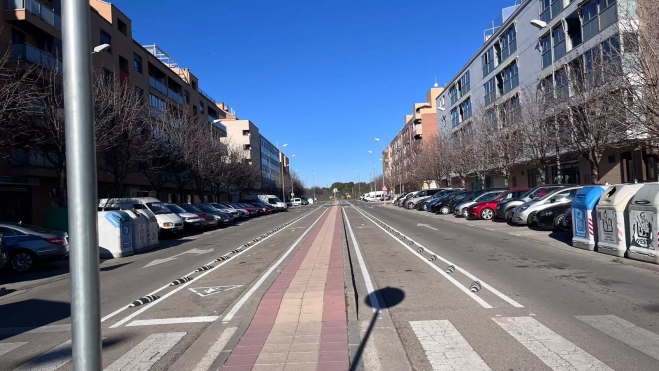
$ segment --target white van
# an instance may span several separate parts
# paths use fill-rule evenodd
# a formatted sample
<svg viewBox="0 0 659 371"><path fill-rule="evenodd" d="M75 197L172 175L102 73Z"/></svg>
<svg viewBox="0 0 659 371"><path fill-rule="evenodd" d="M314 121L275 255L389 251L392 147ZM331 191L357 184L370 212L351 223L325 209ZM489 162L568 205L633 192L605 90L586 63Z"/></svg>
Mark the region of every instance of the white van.
<svg viewBox="0 0 659 371"><path fill-rule="evenodd" d="M293 198L291 201L291 202L293 206L298 206L302 205L302 202L301 198Z"/></svg>
<svg viewBox="0 0 659 371"><path fill-rule="evenodd" d="M183 231L184 227L183 220L176 214L167 208L163 202L155 198L149 197L138 197L136 198L112 198L99 200L99 211L110 210L132 210L147 209L154 213L159 226L160 233L177 233Z"/></svg>
<svg viewBox="0 0 659 371"><path fill-rule="evenodd" d="M370 192L366 195L365 200L368 202L375 202L382 201L386 200L387 196L386 192L382 191L373 191L375 192Z"/></svg>
<svg viewBox="0 0 659 371"><path fill-rule="evenodd" d="M273 195L246 195L244 199L251 200L249 199L258 200L274 207L278 210L283 211L287 210L287 206L286 203L282 202L277 196Z"/></svg>

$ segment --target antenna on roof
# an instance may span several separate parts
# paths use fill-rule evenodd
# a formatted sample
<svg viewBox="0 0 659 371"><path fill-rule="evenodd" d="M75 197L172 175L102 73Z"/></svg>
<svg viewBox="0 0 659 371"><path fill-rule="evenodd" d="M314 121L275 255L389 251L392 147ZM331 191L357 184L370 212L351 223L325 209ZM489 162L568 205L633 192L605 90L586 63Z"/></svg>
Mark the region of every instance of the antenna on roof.
<svg viewBox="0 0 659 371"><path fill-rule="evenodd" d="M438 87L437 79L435 75L434 84L433 86L436 88Z"/></svg>

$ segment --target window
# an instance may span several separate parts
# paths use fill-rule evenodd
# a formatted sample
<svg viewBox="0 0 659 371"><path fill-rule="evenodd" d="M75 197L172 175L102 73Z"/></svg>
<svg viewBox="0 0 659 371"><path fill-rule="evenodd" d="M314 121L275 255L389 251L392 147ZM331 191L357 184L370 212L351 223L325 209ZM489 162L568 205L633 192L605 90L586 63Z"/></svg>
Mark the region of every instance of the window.
<svg viewBox="0 0 659 371"><path fill-rule="evenodd" d="M599 0L599 29L600 31L604 30L610 26L617 22L617 0Z"/></svg>
<svg viewBox="0 0 659 371"><path fill-rule="evenodd" d="M585 75L586 79L589 84L593 84L599 78L599 74L597 73L596 66L599 65L600 56L600 52L599 45L589 50L584 53L584 65Z"/></svg>
<svg viewBox="0 0 659 371"><path fill-rule="evenodd" d="M550 0L539 0L540 4L540 20L541 20L545 22L549 22L552 18L551 15Z"/></svg>
<svg viewBox="0 0 659 371"><path fill-rule="evenodd" d="M494 48L495 47L491 47L483 54L482 58L482 62L483 78L484 78L495 69Z"/></svg>
<svg viewBox="0 0 659 371"><path fill-rule="evenodd" d="M250 130L243 130L242 132L243 136L250 136Z"/></svg>
<svg viewBox="0 0 659 371"><path fill-rule="evenodd" d="M602 44L603 58L603 62L609 62L613 61L620 60L620 43L617 35L605 40Z"/></svg>
<svg viewBox="0 0 659 371"><path fill-rule="evenodd" d="M538 86L538 90L546 97L544 98L548 98L553 96L553 75L550 75L545 78L541 80Z"/></svg>
<svg viewBox="0 0 659 371"><path fill-rule="evenodd" d="M472 106L471 101L472 100L468 99L461 103L460 105L460 109L461 117L460 121L463 121L470 118L472 115Z"/></svg>
<svg viewBox="0 0 659 371"><path fill-rule="evenodd" d="M470 78L469 71L467 71L462 77L460 80L460 97L464 96L469 92L470 88Z"/></svg>
<svg viewBox="0 0 659 371"><path fill-rule="evenodd" d="M492 103L496 100L496 82L495 77L493 77L484 85L485 95L485 104L486 106Z"/></svg>
<svg viewBox="0 0 659 371"><path fill-rule="evenodd" d="M198 111L197 107L193 105L193 115L196 116L197 116L198 112Z"/></svg>
<svg viewBox="0 0 659 371"><path fill-rule="evenodd" d="M517 48L516 37L516 29L514 25L504 34L502 36L500 40L501 46L501 61L505 60L511 55L516 52Z"/></svg>
<svg viewBox="0 0 659 371"><path fill-rule="evenodd" d="M199 112L204 113L204 103L200 101L199 108Z"/></svg>
<svg viewBox="0 0 659 371"><path fill-rule="evenodd" d="M552 51L551 36L552 35L548 34L540 38L540 45L542 56L542 69L546 68L550 66L552 62Z"/></svg>
<svg viewBox="0 0 659 371"><path fill-rule="evenodd" d="M192 81L192 89L195 91L197 91L197 85L196 81Z"/></svg>
<svg viewBox="0 0 659 371"><path fill-rule="evenodd" d="M184 90L185 101L188 105L190 102L190 96L188 91L186 90Z"/></svg>
<svg viewBox="0 0 659 371"><path fill-rule="evenodd" d="M519 85L519 81L518 70L517 62L516 61L507 67L502 71L503 79L503 93L505 94L511 91Z"/></svg>
<svg viewBox="0 0 659 371"><path fill-rule="evenodd" d="M565 67L560 69L555 72L555 78L557 97L559 99L565 98L569 96L569 88L567 75Z"/></svg>
<svg viewBox="0 0 659 371"><path fill-rule="evenodd" d="M566 54L566 48L565 35L562 23L561 22L560 26L552 30L552 36L554 48L554 61L558 60Z"/></svg>
<svg viewBox="0 0 659 371"><path fill-rule="evenodd" d="M449 95L451 99L451 105L455 104L458 100L459 99L458 92L456 85L455 84L449 88Z"/></svg>
<svg viewBox="0 0 659 371"><path fill-rule="evenodd" d="M563 9L563 0L551 0L551 18L553 18L557 16Z"/></svg>
<svg viewBox="0 0 659 371"><path fill-rule="evenodd" d="M127 36L127 25L122 20L118 19L117 20L117 26L119 31L123 34Z"/></svg>
<svg viewBox="0 0 659 371"><path fill-rule="evenodd" d="M459 125L460 121L458 107L457 107L451 110L451 119L452 127L455 127Z"/></svg>
<svg viewBox="0 0 659 371"><path fill-rule="evenodd" d="M119 67L121 71L125 71L127 72L129 68L127 59L126 59L121 56L119 56Z"/></svg>
<svg viewBox="0 0 659 371"><path fill-rule="evenodd" d="M486 112L486 116L494 128L497 128L498 126L498 118L495 109L490 109L490 110Z"/></svg>
<svg viewBox="0 0 659 371"><path fill-rule="evenodd" d="M167 108L166 102L155 95L150 93L149 99L150 98L149 106L158 111L162 112L166 111L166 106Z"/></svg>
<svg viewBox="0 0 659 371"><path fill-rule="evenodd" d="M107 69L103 68L103 85L106 87L110 86L113 80L113 76L112 72Z"/></svg>
<svg viewBox="0 0 659 371"><path fill-rule="evenodd" d="M590 39L599 31L598 18L598 4L599 0L590 0L586 5L581 8L582 28L583 41Z"/></svg>
<svg viewBox="0 0 659 371"><path fill-rule="evenodd" d="M106 32L102 30L100 32L100 44L106 44L111 45L111 35ZM112 52L111 47L107 49L106 50L110 53Z"/></svg>
<svg viewBox="0 0 659 371"><path fill-rule="evenodd" d="M135 53L134 54L134 70L140 73L142 73L142 57Z"/></svg>

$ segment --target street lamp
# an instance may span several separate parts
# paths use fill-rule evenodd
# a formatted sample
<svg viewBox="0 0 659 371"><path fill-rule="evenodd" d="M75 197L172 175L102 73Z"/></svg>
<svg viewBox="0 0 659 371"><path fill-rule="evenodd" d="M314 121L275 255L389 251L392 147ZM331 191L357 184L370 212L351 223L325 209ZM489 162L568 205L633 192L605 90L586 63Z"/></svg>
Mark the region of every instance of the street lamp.
<svg viewBox="0 0 659 371"><path fill-rule="evenodd" d="M534 19L530 21L530 24L539 29L543 29L543 28L547 27L547 23L543 21Z"/></svg>
<svg viewBox="0 0 659 371"><path fill-rule="evenodd" d="M92 54L100 53L101 52L106 50L110 48L112 46L109 44L102 44L93 48Z"/></svg>
<svg viewBox="0 0 659 371"><path fill-rule="evenodd" d="M291 198L294 197L293 179L292 178L292 172L289 168L289 172L291 184ZM296 154L294 154L290 157L292 158L296 157ZM290 165L289 163L289 167L290 169ZM296 170L295 170L296 172L298 171Z"/></svg>
<svg viewBox="0 0 659 371"><path fill-rule="evenodd" d="M374 171L373 172L373 177L371 178L371 182L373 182L373 186L372 190L375 191L376 191L375 182L375 176L376 170L374 160L374 155L372 150L368 150L368 154L369 152L372 156L372 162Z"/></svg>
<svg viewBox="0 0 659 371"><path fill-rule="evenodd" d="M359 170L356 171L358 175L358 192L361 198L360 182L360 177Z"/></svg>
<svg viewBox="0 0 659 371"><path fill-rule="evenodd" d="M384 157L381 157L382 165L382 190L384 193L385 183L385 173L384 168L385 164L383 158ZM380 139L378 138L374 138L376 142L380 142ZM381 145L381 155L384 156L383 153L383 149Z"/></svg>
<svg viewBox="0 0 659 371"><path fill-rule="evenodd" d="M280 151L279 150L280 154L281 172L282 190L282 201L285 201L285 194L284 175L284 168L283 153ZM282 149L284 147L286 147L289 145L286 143L282 145ZM277 142L278 151L279 149L278 143Z"/></svg>

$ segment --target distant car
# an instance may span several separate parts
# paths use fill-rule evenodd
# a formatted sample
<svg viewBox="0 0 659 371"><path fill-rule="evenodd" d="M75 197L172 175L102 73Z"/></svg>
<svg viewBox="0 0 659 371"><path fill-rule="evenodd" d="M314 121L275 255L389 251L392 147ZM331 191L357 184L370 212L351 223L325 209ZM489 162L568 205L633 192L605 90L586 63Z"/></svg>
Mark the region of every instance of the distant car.
<svg viewBox="0 0 659 371"><path fill-rule="evenodd" d="M0 223L0 233L3 237L3 242L11 269L17 272L26 272L32 270L37 264L46 262L59 260L69 255L69 246L68 235L66 232L54 231L31 225L19 223Z"/></svg>
<svg viewBox="0 0 659 371"><path fill-rule="evenodd" d="M165 207L171 211L179 216L183 221L184 225L184 229L191 230L198 229L202 227L202 223L204 220L198 215L194 213L189 212L177 205L171 204L165 204Z"/></svg>
<svg viewBox="0 0 659 371"><path fill-rule="evenodd" d="M232 216L232 220L240 217L240 213L238 211L231 208L225 205L218 203L210 202L212 203L207 203L208 205L213 207L219 210Z"/></svg>
<svg viewBox="0 0 659 371"><path fill-rule="evenodd" d="M439 193L438 196L427 201L424 201L425 205L421 206L423 210L430 212L434 211L433 210L434 205L450 197L459 192L462 192L462 190L450 190L450 191Z"/></svg>
<svg viewBox="0 0 659 371"><path fill-rule="evenodd" d="M470 219L475 219L490 220L494 218L496 205L502 201L511 199L516 198L528 191L528 188L519 188L503 192L499 196L492 200L488 201L481 200L481 201L475 204L471 205L468 209L467 217Z"/></svg>
<svg viewBox="0 0 659 371"><path fill-rule="evenodd" d="M536 222L538 227L544 229L548 229L556 231L559 231L563 229L563 221L565 218L567 211L571 209L571 202L566 204L561 204L547 208L538 212L536 215Z"/></svg>
<svg viewBox="0 0 659 371"><path fill-rule="evenodd" d="M560 185L541 185L529 190L518 198L502 200L496 207L495 212L495 219L503 219L509 222L512 221L513 212L516 207L528 201L542 197L554 189L564 187Z"/></svg>
<svg viewBox="0 0 659 371"><path fill-rule="evenodd" d="M464 199L472 193L472 191L460 191L462 192L457 192L446 198L440 202L435 203L432 208L433 212L439 213L444 215L449 214L453 211L453 207Z"/></svg>
<svg viewBox="0 0 659 371"><path fill-rule="evenodd" d="M461 202L455 206L454 211L455 216L461 216L467 218L469 213L469 207L480 202L490 201L495 199L506 190L489 190L485 189L487 190L482 190L483 192L479 194L476 194L472 197L467 197Z"/></svg>
<svg viewBox="0 0 659 371"><path fill-rule="evenodd" d="M195 204L194 206L198 208L202 211L209 214L214 216L219 223L227 224L233 221L235 219L231 215L223 212L207 204Z"/></svg>
<svg viewBox="0 0 659 371"><path fill-rule="evenodd" d="M250 206L242 205L236 203L228 204L228 206L230 206L237 210L241 210L246 211L249 217L257 216L259 211L255 208Z"/></svg>
<svg viewBox="0 0 659 371"><path fill-rule="evenodd" d="M213 227L217 226L218 222L214 215L209 214L201 210L195 206L191 204L178 204L179 207L190 213L198 215L202 220L202 226L207 227Z"/></svg>
<svg viewBox="0 0 659 371"><path fill-rule="evenodd" d="M302 200L299 198L293 198L291 201L291 205L294 206L301 206L302 204Z"/></svg>

